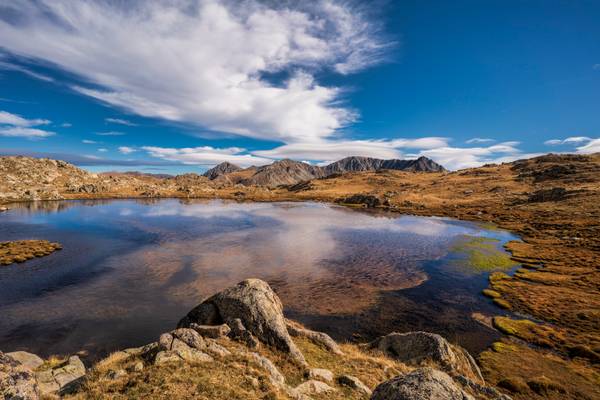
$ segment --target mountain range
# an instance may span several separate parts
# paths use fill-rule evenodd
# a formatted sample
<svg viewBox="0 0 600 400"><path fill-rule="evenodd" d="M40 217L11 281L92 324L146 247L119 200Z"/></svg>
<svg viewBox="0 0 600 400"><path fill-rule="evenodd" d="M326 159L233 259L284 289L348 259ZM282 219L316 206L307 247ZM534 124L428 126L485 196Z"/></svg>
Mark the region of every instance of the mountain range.
<svg viewBox="0 0 600 400"><path fill-rule="evenodd" d="M390 159L386 160L366 157L350 156L322 167L288 159L276 161L271 164L259 167L251 167L244 169L228 162L224 162L207 171L203 175L211 180L218 179L224 183L242 184L248 186L262 186L275 187L281 185L287 185L315 179L328 177L337 174L352 172L387 170L397 170L415 172L444 172L445 168L431 159L423 157L413 160Z"/></svg>

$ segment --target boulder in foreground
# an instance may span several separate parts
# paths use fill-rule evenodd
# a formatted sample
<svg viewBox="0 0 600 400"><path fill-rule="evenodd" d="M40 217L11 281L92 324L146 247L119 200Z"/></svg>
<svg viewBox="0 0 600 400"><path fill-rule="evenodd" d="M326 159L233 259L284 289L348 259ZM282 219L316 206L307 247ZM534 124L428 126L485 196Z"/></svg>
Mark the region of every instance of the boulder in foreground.
<svg viewBox="0 0 600 400"><path fill-rule="evenodd" d="M272 346L288 355L300 364L306 364L304 357L291 338L287 330L281 301L266 282L258 279L247 279L232 287L226 289L207 299L191 311L179 323L178 327L188 327L193 323L200 325L219 325L225 323L232 329L232 333L241 333L240 322L246 330L262 342Z"/></svg>

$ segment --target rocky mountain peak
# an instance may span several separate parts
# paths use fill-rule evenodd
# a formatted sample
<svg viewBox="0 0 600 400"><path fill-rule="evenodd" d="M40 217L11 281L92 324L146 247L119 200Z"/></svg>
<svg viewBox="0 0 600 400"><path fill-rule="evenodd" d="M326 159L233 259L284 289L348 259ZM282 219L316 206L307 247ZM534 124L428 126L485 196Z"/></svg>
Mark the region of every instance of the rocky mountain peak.
<svg viewBox="0 0 600 400"><path fill-rule="evenodd" d="M241 169L240 167L234 164L225 161L206 171L203 175L204 176L211 180L213 180L222 175L237 171Z"/></svg>

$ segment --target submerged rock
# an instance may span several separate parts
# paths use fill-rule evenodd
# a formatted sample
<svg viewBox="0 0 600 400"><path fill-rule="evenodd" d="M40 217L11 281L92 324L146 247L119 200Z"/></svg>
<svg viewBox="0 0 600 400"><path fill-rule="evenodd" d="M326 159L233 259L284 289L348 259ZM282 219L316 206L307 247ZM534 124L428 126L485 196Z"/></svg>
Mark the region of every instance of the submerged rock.
<svg viewBox="0 0 600 400"><path fill-rule="evenodd" d="M480 383L485 383L478 366L467 351L457 346L451 344L440 335L426 332L409 332L407 333L392 333L377 339L370 344L370 348L376 348L391 357L399 360L410 365L420 366L430 362L434 362L443 370L449 373L454 374L464 375L473 380Z"/></svg>
<svg viewBox="0 0 600 400"><path fill-rule="evenodd" d="M459 387L448 374L431 368L421 368L413 371L408 374L395 377L378 385L373 392L370 400L474 400L474 398Z"/></svg>
<svg viewBox="0 0 600 400"><path fill-rule="evenodd" d="M189 327L193 323L200 325L218 325L225 323L231 328L233 334L241 334L240 322L245 329L260 341L270 345L288 354L296 361L303 365L307 365L304 357L291 338L286 328L282 304L280 300L267 283L258 279L247 279L232 287L226 289L205 300L198 306L188 313L186 317L180 321L178 327Z"/></svg>

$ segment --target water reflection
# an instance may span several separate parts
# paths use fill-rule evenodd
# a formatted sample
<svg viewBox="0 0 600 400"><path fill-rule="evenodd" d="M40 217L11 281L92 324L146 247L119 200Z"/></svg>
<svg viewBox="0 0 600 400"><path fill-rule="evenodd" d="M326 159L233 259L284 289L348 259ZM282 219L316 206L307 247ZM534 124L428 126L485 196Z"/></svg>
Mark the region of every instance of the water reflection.
<svg viewBox="0 0 600 400"><path fill-rule="evenodd" d="M426 326L431 330L460 336L466 345L475 348L492 339L493 331L478 324L465 323L473 311L490 312L490 304L477 293L485 284L485 275L458 276L444 266L454 240L465 235L485 236L499 239L499 245L513 237L501 231L486 231L472 224L435 218L407 217L393 218L389 215L366 213L316 203L244 203L213 201L167 200L129 201L80 201L28 203L16 206L3 216L0 231L2 240L33 237L62 242L65 249L48 257L0 270L0 350L26 349L44 354L70 352L85 348L97 355L120 347L138 345L154 340L157 334L174 326L177 320L204 297L248 277L258 277L269 281L281 297L289 315L339 338L350 338L356 333L366 338L396 329L404 330Z"/></svg>

